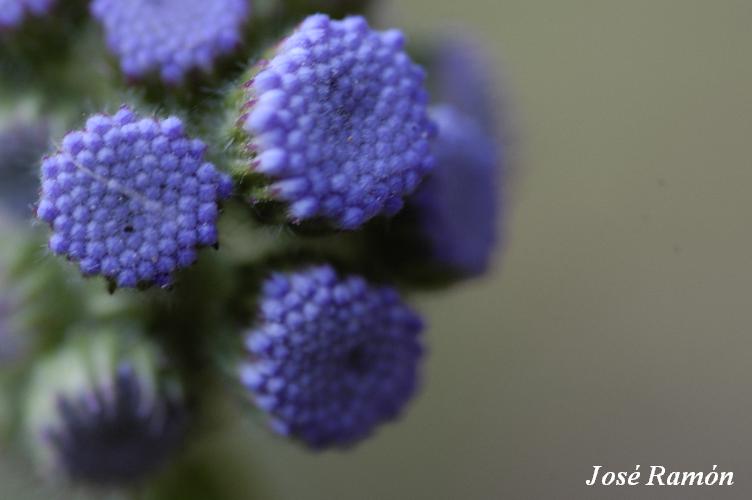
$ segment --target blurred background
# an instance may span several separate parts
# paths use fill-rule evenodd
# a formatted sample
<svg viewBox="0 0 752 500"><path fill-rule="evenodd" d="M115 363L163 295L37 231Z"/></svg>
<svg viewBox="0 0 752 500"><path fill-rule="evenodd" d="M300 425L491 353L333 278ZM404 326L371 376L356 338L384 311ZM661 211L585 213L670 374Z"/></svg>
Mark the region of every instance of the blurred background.
<svg viewBox="0 0 752 500"><path fill-rule="evenodd" d="M519 171L510 189L506 246L491 277L418 301L431 322L425 390L399 424L382 427L377 437L348 452L312 454L247 424L220 431L204 444L237 492L233 498L322 499L748 498L752 495L751 378L752 331L752 196L752 66L748 52L752 42L752 4L747 0L638 0L624 1L552 0L393 0L376 25L402 27L415 39L441 29L467 28L482 40L499 68ZM662 465L680 471L733 470L737 484L730 488L585 488L594 465L630 471L636 466ZM18 466L7 464L0 469L1 498L63 498L59 490L46 491Z"/></svg>

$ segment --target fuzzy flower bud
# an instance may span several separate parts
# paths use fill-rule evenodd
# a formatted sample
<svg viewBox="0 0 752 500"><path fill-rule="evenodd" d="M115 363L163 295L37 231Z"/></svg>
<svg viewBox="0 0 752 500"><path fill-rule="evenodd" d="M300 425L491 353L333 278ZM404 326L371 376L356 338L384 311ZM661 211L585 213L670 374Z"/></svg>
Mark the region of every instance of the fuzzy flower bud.
<svg viewBox="0 0 752 500"><path fill-rule="evenodd" d="M413 192L433 165L429 144L433 129L427 113L424 71L410 60L404 49L404 36L397 30L378 32L371 29L363 17L349 17L341 21L332 20L323 14L309 17L287 38L276 47L270 60L261 63L245 86L244 104L238 124L246 174L249 168L264 179L268 196L287 205L289 218L293 223L311 219L322 219L341 229L357 229L366 221L380 214L393 215L403 207L403 197Z"/></svg>
<svg viewBox="0 0 752 500"><path fill-rule="evenodd" d="M185 411L179 386L161 369L159 355L147 341L118 332L104 331L74 339L59 352L44 360L36 367L27 396L25 418L31 449L41 473L99 486L116 486L138 481L153 472L163 463L183 437L185 426Z"/></svg>
<svg viewBox="0 0 752 500"><path fill-rule="evenodd" d="M0 30L19 27L27 16L39 16L47 14L56 3L57 0L0 0Z"/></svg>
<svg viewBox="0 0 752 500"><path fill-rule="evenodd" d="M265 282L259 303L257 323L245 336L247 356L239 371L241 382L250 393L256 406L268 414L272 429L279 434L296 438L314 448L347 446L367 437L376 426L397 416L416 391L418 366L422 353L420 334L423 328L421 319L404 304L393 288L371 286L361 277L340 278L330 266L326 265L287 274L275 274Z"/></svg>
<svg viewBox="0 0 752 500"><path fill-rule="evenodd" d="M190 70L197 69L206 72L210 71L217 59L236 50L242 43L242 30L250 14L250 2L246 0L216 0L212 1L196 0L94 0L91 5L91 13L104 27L109 48L119 58L123 74L132 79L141 79L151 72L158 72L163 81L169 84L179 84Z"/></svg>
<svg viewBox="0 0 752 500"><path fill-rule="evenodd" d="M196 259L196 248L217 244L218 201L229 196L232 189L230 179L204 160L206 146L201 140L187 138L180 120L173 117L162 120L139 117L125 107L113 116L97 115L90 117L84 130L69 133L64 139L59 153L44 159L42 166L42 192L36 215L53 228L49 244L51 251L77 263L84 275L103 275L120 287L156 284L162 286L170 285L173 271L191 265Z"/></svg>

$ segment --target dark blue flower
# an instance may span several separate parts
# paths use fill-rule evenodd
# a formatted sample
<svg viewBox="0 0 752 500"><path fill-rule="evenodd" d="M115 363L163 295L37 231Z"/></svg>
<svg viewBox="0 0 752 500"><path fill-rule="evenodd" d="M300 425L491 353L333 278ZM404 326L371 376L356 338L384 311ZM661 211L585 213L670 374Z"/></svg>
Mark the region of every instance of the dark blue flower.
<svg viewBox="0 0 752 500"><path fill-rule="evenodd" d="M49 13L50 9L55 5L57 0L0 0L0 29L7 28L13 28L19 26L27 16L39 16Z"/></svg>
<svg viewBox="0 0 752 500"><path fill-rule="evenodd" d="M104 27L109 48L119 57L122 70L128 78L139 79L152 72L158 72L163 81L172 84L180 83L188 72L194 69L209 71L217 59L236 50L242 44L242 29L250 14L250 0L127 0L94 0L91 5L92 13Z"/></svg>
<svg viewBox="0 0 752 500"><path fill-rule="evenodd" d="M363 17L350 17L340 21L330 20L326 15L315 15L308 18L276 48L272 59L258 67L256 76L246 84L246 103L239 124L247 135L246 153L253 158L251 169L269 179L269 196L289 204L289 216L293 222L322 217L342 229L354 229L378 214L393 215L403 207L403 197L413 192L433 164L429 143L433 129L427 114L427 94L424 88L424 71L410 60L404 49L404 36L397 30L381 32L372 31Z"/></svg>
<svg viewBox="0 0 752 500"><path fill-rule="evenodd" d="M37 366L28 394L26 419L33 452L42 474L62 476L74 481L102 486L122 485L141 480L155 472L182 440L186 427L186 412L179 386L161 370L159 355L151 345L140 339L134 347L127 344L135 339L118 332L103 331L76 341Z"/></svg>
<svg viewBox="0 0 752 500"><path fill-rule="evenodd" d="M434 145L436 168L411 200L411 207L415 210L418 220L418 230L427 243L432 261L465 275L478 275L486 270L496 243L499 203L500 152L497 143L478 122L450 106L440 106L432 109L432 117L438 125L439 133Z"/></svg>
<svg viewBox="0 0 752 500"><path fill-rule="evenodd" d="M175 270L189 266L195 261L197 248L217 244L218 201L229 196L232 189L230 179L204 160L206 146L201 140L187 138L179 119L173 117L162 120L138 117L125 106L115 116L95 115L87 121L85 130L68 133L64 139L60 151L55 155L44 159L42 166L42 194L37 210L38 218L49 223L53 230L49 245L52 251L78 263L84 275L103 275L122 287L155 284L162 286L168 285Z"/></svg>
<svg viewBox="0 0 752 500"><path fill-rule="evenodd" d="M265 282L259 304L257 323L246 335L247 356L240 369L240 380L251 393L256 406L268 414L272 429L279 434L294 437L315 448L350 445L368 436L376 426L397 416L416 391L418 366L422 353L420 334L423 327L421 319L404 303L393 288L372 286L359 277L340 278L330 266L320 266L288 274L275 274Z"/></svg>

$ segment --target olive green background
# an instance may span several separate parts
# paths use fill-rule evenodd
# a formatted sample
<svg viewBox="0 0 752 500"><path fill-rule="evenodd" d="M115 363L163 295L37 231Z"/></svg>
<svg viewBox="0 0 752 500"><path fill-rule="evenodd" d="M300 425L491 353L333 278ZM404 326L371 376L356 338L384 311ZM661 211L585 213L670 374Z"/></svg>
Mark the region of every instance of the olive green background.
<svg viewBox="0 0 752 500"><path fill-rule="evenodd" d="M512 130L516 175L509 189L507 244L492 276L444 294L419 299L431 322L425 390L400 423L382 428L376 438L349 452L311 454L247 425L228 430L211 444L217 464L238 477L231 484L238 498L285 499L429 499L749 498L752 493L751 377L752 331L752 197L752 3L748 0L394 0L378 25L398 25L415 35L464 26L482 40L503 72L505 108ZM730 488L585 488L595 464L621 470L658 464L674 470L707 471L713 466L735 473L736 485ZM24 498L20 491L40 490L23 475L10 480L0 476L0 499ZM222 451L221 445L245 443L245 450ZM48 498L62 498L60 491L40 492ZM263 493L252 494L256 481L263 483Z"/></svg>

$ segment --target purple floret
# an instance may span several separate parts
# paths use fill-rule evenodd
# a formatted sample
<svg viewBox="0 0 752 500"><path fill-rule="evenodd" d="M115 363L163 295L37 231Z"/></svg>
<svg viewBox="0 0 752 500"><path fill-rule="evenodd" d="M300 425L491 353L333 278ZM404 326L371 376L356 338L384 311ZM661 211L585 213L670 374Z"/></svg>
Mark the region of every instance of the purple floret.
<svg viewBox="0 0 752 500"><path fill-rule="evenodd" d="M171 84L179 84L188 72L195 69L209 72L217 59L236 50L242 44L242 30L250 14L250 0L127 0L94 0L91 5L92 13L104 27L109 48L120 60L122 70L128 78L139 79L152 72L158 72L164 82Z"/></svg>
<svg viewBox="0 0 752 500"><path fill-rule="evenodd" d="M403 207L403 197L413 192L433 165L429 142L434 130L427 113L427 95L424 85L424 71L410 60L404 49L404 36L397 30L381 32L371 30L363 17L350 17L336 22L321 14L308 17L277 49L274 56L247 85L246 113L239 122L249 138L248 151L254 158L252 169L270 179L269 195L289 205L289 216L293 222L322 217L341 229L355 229L376 215L393 215Z"/></svg>
<svg viewBox="0 0 752 500"><path fill-rule="evenodd" d="M125 106L113 116L95 115L88 119L85 129L67 134L58 153L42 160L42 192L36 215L53 228L49 244L51 251L78 263L84 275L103 275L121 287L156 284L164 287L172 282L172 272L191 265L196 259L197 248L217 244L218 202L231 194L231 180L204 160L206 146L201 140L187 138L180 119L173 117L162 120L139 117Z"/></svg>
<svg viewBox="0 0 752 500"><path fill-rule="evenodd" d="M434 145L436 168L412 199L412 204L418 215L419 229L429 246L432 258L439 263L467 275L481 274L486 270L496 242L499 192L498 182L500 158L500 152L495 141L478 122L450 106L442 106L432 109L432 117L438 124L439 134Z"/></svg>
<svg viewBox="0 0 752 500"><path fill-rule="evenodd" d="M55 4L57 0L0 0L0 29L19 27L27 16L40 16L48 13Z"/></svg>
<svg viewBox="0 0 752 500"><path fill-rule="evenodd" d="M256 406L268 414L272 429L279 434L296 438L315 448L347 446L367 437L377 425L395 418L416 391L418 366L422 353L420 335L423 328L421 319L403 303L397 292L389 287L374 287L359 277L340 278L330 266L320 266L289 274L275 274L265 282L259 304L258 323L246 336L247 360L240 369L241 381L251 393Z"/></svg>

